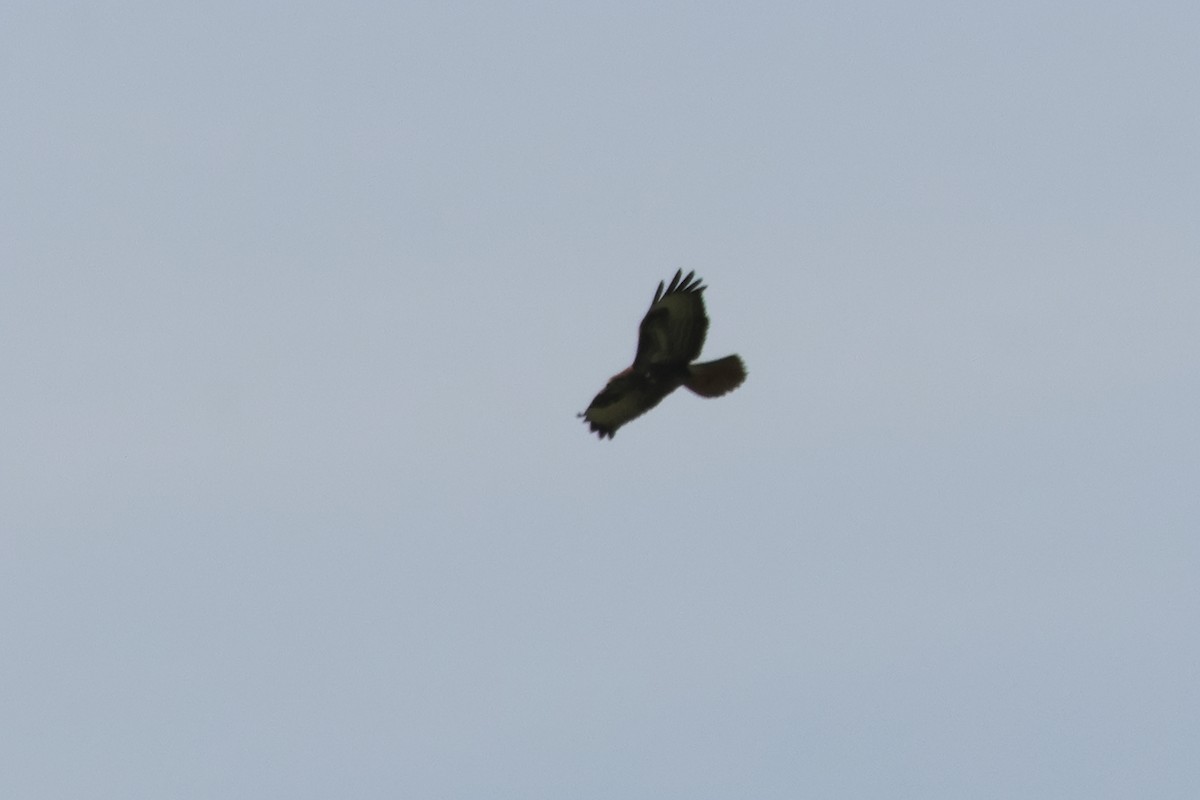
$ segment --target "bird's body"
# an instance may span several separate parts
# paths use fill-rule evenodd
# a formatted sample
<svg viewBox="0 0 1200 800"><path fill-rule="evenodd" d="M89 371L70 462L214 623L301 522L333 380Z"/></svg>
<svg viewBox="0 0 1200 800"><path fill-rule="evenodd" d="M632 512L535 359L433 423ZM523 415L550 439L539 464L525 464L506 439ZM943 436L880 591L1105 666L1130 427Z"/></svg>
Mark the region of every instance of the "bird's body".
<svg viewBox="0 0 1200 800"><path fill-rule="evenodd" d="M633 365L613 377L581 415L600 438L612 438L619 427L656 406L670 393L683 385L702 397L717 397L737 388L747 375L740 358L734 355L706 363L691 363L700 356L709 323L705 312L702 294L705 288L691 271L685 278L680 269L664 292L664 283L660 283L650 308L640 324L638 345Z"/></svg>

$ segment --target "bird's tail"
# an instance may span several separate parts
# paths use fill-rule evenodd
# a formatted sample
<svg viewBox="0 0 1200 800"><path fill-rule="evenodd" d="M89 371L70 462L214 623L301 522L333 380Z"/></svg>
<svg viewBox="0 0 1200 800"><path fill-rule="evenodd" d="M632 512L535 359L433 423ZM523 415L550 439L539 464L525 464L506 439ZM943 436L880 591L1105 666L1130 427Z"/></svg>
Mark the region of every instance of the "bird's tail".
<svg viewBox="0 0 1200 800"><path fill-rule="evenodd" d="M746 377L745 367L738 355L732 355L714 361L689 365L689 375L683 384L693 392L703 397L718 397L740 386Z"/></svg>

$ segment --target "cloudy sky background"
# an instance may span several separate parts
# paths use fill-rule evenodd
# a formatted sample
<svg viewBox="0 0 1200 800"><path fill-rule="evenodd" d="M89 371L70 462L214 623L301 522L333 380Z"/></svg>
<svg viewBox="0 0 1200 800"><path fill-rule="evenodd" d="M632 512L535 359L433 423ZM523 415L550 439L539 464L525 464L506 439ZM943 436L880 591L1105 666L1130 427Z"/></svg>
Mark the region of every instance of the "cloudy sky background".
<svg viewBox="0 0 1200 800"><path fill-rule="evenodd" d="M412 798L1189 797L1200 783L1200 370L1200 11L1194 3L390 3L9 2L0 17L0 791L20 798ZM682 393L601 443L573 416L633 354L637 324L659 281L683 266L708 282L709 355L742 354L751 375L739 392L711 402Z"/></svg>

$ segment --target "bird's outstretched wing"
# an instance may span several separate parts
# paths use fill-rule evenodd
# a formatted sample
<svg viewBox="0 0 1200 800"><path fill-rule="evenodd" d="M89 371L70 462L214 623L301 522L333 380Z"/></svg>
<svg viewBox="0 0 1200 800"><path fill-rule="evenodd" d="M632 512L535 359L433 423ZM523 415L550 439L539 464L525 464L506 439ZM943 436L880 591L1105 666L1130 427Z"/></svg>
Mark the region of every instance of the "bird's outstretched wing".
<svg viewBox="0 0 1200 800"><path fill-rule="evenodd" d="M666 395L677 388L677 384L668 386L654 383L631 367L610 379L607 385L593 400L586 411L579 414L590 426L591 431L597 433L600 438L612 438L618 428L658 405Z"/></svg>
<svg viewBox="0 0 1200 800"><path fill-rule="evenodd" d="M665 290L661 281L653 301L640 325L638 346L634 362L635 367L685 365L699 357L705 338L709 322L705 311L702 293L706 287L690 271L685 278L679 269Z"/></svg>

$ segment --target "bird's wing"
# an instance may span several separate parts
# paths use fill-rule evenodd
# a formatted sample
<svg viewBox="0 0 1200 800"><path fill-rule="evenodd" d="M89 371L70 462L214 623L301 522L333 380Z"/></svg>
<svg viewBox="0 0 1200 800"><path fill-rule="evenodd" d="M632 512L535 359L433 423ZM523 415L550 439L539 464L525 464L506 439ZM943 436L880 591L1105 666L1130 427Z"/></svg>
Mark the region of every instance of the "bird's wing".
<svg viewBox="0 0 1200 800"><path fill-rule="evenodd" d="M664 284L660 282L655 298L640 325L635 367L671 365L685 365L699 357L705 338L708 325L702 294L705 288L692 271L684 278L680 269L664 292Z"/></svg>
<svg viewBox="0 0 1200 800"><path fill-rule="evenodd" d="M593 400L585 412L579 414L590 426L591 431L596 432L600 438L612 438L618 428L656 406L675 386L668 387L654 384L643 375L630 368L612 378L605 387Z"/></svg>

